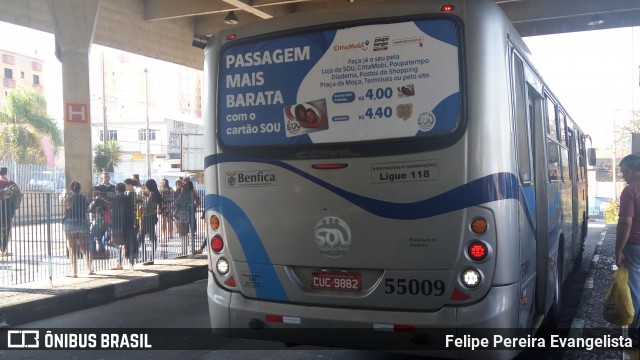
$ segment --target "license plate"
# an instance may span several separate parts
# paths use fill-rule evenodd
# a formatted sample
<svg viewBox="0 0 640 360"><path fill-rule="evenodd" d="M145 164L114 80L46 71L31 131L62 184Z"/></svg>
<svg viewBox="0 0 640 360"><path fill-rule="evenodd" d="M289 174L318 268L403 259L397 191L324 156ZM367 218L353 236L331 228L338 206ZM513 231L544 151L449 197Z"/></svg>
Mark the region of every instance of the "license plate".
<svg viewBox="0 0 640 360"><path fill-rule="evenodd" d="M315 289L337 290L344 291L361 291L361 279L359 273L329 272L312 272L311 287Z"/></svg>

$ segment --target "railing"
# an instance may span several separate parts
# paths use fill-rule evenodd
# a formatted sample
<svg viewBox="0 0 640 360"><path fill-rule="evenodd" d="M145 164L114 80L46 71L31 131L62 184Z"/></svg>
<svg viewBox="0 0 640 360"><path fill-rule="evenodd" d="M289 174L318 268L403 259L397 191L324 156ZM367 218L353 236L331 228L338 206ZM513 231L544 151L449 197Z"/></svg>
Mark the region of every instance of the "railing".
<svg viewBox="0 0 640 360"><path fill-rule="evenodd" d="M589 215L590 218L595 219L600 219L604 218L604 212L601 208L597 207L589 207L588 211Z"/></svg>
<svg viewBox="0 0 640 360"><path fill-rule="evenodd" d="M8 286L43 280L47 280L51 283L54 278L72 275L70 258L64 228L64 202L61 194L53 192L32 192L24 191L21 205L13 219L8 248L9 255L0 255L0 286ZM172 221L165 217L158 215L158 222L155 226L157 239L156 248L152 249L148 239L138 246L137 256L130 259L123 256L122 267L126 267L154 259L166 259L194 255L201 245L206 235L205 230L206 222L201 218L202 208L195 209L197 231L195 237L190 235L179 236L175 222L173 225L173 233L163 232L163 223ZM113 269L118 265L119 252L123 251L123 246L106 246L104 253L98 253L99 245L93 241L91 247L93 258L92 265L94 271ZM77 264L79 277L87 273L87 267L80 253ZM92 201L92 196L84 194L88 200Z"/></svg>

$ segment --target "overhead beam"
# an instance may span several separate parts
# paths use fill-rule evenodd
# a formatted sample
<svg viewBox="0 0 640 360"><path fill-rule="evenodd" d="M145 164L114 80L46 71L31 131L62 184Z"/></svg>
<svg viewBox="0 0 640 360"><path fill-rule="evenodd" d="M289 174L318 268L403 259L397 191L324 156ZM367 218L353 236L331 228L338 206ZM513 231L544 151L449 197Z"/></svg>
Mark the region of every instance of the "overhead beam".
<svg viewBox="0 0 640 360"><path fill-rule="evenodd" d="M501 3L500 6L512 23L516 24L522 22L531 22L554 19L558 19L588 15L616 12L623 12L636 10L640 10L640 1L636 0L581 0L578 7L575 0L536 0L534 1L529 1L509 2Z"/></svg>
<svg viewBox="0 0 640 360"><path fill-rule="evenodd" d="M163 20L184 17L200 16L241 10L249 12L261 18L269 18L255 14L258 12L271 16L273 12L266 9L279 7L300 2L309 2L313 0L254 0L249 4L239 1L234 1L234 3L227 1L199 0L183 0L179 1L171 0L144 0L145 12L145 20L150 21ZM264 11L258 10L255 8L264 8ZM247 8L253 9L250 12Z"/></svg>
<svg viewBox="0 0 640 360"><path fill-rule="evenodd" d="M213 14L210 14L194 17L194 32L198 34L207 35L212 35L217 32L228 28L232 28L238 25L232 25L224 24L223 20L226 14L222 13L217 13ZM293 12L292 9L292 4L288 5L274 6L268 8L269 14L275 17ZM259 18L252 14L242 11L236 13L237 18L238 16L239 23L244 24L259 21L264 21L264 19Z"/></svg>
<svg viewBox="0 0 640 360"><path fill-rule="evenodd" d="M149 21L160 20L164 20L177 18L228 12L236 9L232 6L218 1L204 0L183 0L179 1L171 0L144 0L145 12L145 20Z"/></svg>
<svg viewBox="0 0 640 360"><path fill-rule="evenodd" d="M237 7L241 10L243 10L250 13L263 19L268 19L272 17L273 16L253 7L239 0L222 0L226 3Z"/></svg>

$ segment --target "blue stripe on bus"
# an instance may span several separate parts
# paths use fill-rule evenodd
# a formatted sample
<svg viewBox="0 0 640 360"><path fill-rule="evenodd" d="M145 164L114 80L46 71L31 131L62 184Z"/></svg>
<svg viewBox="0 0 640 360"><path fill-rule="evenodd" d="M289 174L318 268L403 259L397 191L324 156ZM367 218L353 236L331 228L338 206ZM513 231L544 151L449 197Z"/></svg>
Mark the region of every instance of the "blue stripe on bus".
<svg viewBox="0 0 640 360"><path fill-rule="evenodd" d="M260 285L255 287L256 295L259 298L280 301L286 301L288 298L260 238L251 221L244 211L235 203L226 197L214 195L207 195L205 198L205 204L214 203L218 204L213 208L225 216L225 221L228 222L235 232L239 240L243 251L247 260L250 271L253 276L259 277Z"/></svg>
<svg viewBox="0 0 640 360"><path fill-rule="evenodd" d="M359 207L375 215L389 219L408 220L415 220L435 216L466 208L500 200L514 199L519 201L529 223L531 229L535 234L535 226L532 214L535 214L535 204L524 193L517 176L511 173L504 172L492 174L465 184L434 197L411 203L397 203L374 199L347 191L324 181L286 163L278 160L247 159L227 154L209 155L205 159L205 169L218 163L231 162L254 162L270 164L290 171L332 192ZM214 206L216 198L207 196L204 203L208 208Z"/></svg>
<svg viewBox="0 0 640 360"><path fill-rule="evenodd" d="M522 194L523 192L526 208L527 213L530 214L532 223L535 222L536 211L535 192L533 186L522 187Z"/></svg>

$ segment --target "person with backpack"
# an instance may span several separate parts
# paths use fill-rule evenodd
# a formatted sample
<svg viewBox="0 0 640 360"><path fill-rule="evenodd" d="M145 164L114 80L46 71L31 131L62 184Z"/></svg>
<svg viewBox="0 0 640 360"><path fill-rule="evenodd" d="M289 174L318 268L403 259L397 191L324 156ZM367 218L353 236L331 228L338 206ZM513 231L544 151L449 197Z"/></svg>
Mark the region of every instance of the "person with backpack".
<svg viewBox="0 0 640 360"><path fill-rule="evenodd" d="M91 216L91 227L89 235L89 248L93 255L93 258L106 258L106 254L104 241L108 240L108 236L107 232L110 218L110 208L108 203L104 198L104 194L98 186L94 186L93 200L89 205L88 211Z"/></svg>
<svg viewBox="0 0 640 360"><path fill-rule="evenodd" d="M72 277L77 277L77 258L79 251L85 259L86 264L89 276L94 274L92 263L92 254L89 248L88 233L89 235L89 222L87 212L89 206L89 202L85 196L80 193L81 189L81 184L74 180L70 185L70 192L65 195L64 206L65 210L64 221L64 227L68 250L72 268Z"/></svg>

